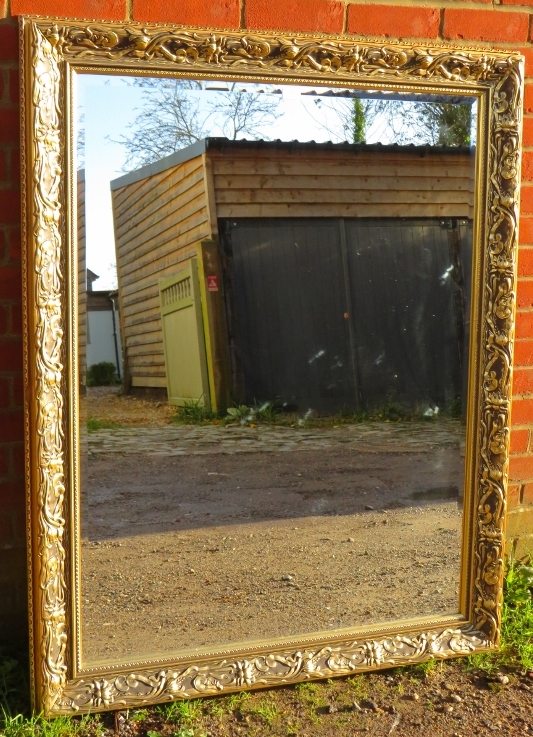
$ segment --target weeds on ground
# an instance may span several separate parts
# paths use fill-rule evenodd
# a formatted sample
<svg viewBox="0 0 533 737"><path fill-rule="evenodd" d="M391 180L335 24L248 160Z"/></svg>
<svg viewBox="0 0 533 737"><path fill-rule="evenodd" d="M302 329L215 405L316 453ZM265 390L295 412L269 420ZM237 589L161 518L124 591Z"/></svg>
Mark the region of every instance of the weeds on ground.
<svg viewBox="0 0 533 737"><path fill-rule="evenodd" d="M388 401L378 408L356 411L346 406L333 415L323 416L319 415L311 408L302 414L297 412L291 411L274 401L267 401L251 405L236 404L225 412L214 412L199 400L195 402L188 402L178 409L173 421L177 423L196 424L216 424L225 425L237 423L254 427L260 423L293 428L318 428L339 427L343 425L371 422L385 422L387 423L432 421L439 417L439 407L408 407L394 401ZM453 405L440 412L440 416L449 418L458 417Z"/></svg>
<svg viewBox="0 0 533 737"><path fill-rule="evenodd" d="M176 414L172 421L179 424L200 424L219 419L219 415L213 411L208 403L204 403L203 398L193 401L188 401L178 408Z"/></svg>
<svg viewBox="0 0 533 737"><path fill-rule="evenodd" d="M103 420L96 418L88 418L87 423L87 432L93 432L104 429L118 429L123 427L123 425L119 423L112 421Z"/></svg>

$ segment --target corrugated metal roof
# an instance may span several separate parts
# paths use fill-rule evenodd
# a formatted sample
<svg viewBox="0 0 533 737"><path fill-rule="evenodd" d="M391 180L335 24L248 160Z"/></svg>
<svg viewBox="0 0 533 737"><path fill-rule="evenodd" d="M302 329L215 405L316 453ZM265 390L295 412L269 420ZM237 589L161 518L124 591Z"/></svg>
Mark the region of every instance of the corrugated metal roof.
<svg viewBox="0 0 533 737"><path fill-rule="evenodd" d="M443 146L439 145L391 144L375 143L371 144L342 142L336 143L330 141L324 142L306 141L258 140L251 140L243 139L233 140L222 137L209 137L199 141L157 161L126 174L110 182L111 190L115 190L162 172L170 168L203 154L208 150L229 151L239 149L260 149L283 150L288 152L308 150L315 151L343 151L355 154L362 152L389 152L414 154L423 157L430 153L435 153L452 155L463 154L472 154L474 149L470 147Z"/></svg>

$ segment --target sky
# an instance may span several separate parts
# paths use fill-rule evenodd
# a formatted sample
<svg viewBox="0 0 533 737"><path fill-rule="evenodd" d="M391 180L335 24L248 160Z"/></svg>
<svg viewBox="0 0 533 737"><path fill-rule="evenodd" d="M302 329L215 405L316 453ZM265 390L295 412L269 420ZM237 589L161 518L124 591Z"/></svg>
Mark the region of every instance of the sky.
<svg viewBox="0 0 533 737"><path fill-rule="evenodd" d="M85 167L86 191L86 223L87 267L100 276L93 287L99 290L116 288L115 252L110 190L110 182L124 173L126 150L118 141L121 135L129 134L128 128L135 120L143 105L144 89L133 85L131 78L100 75L78 74L77 80L78 119L85 130L85 146L84 161L79 161L76 168ZM304 141L314 140L318 142L343 139L335 107L347 102L321 96L328 88L286 85L281 87L263 88L271 99L279 100L276 120L261 133L267 139L295 140ZM389 142L382 122L378 118L366 133L367 142ZM206 108L218 93L212 89L189 93L198 98ZM210 131L210 135L222 136L221 129L215 126ZM252 88L251 84L241 83L238 88ZM283 94L270 94L269 90L280 90ZM306 94L314 89L320 97ZM211 84L220 87L224 83L217 81Z"/></svg>

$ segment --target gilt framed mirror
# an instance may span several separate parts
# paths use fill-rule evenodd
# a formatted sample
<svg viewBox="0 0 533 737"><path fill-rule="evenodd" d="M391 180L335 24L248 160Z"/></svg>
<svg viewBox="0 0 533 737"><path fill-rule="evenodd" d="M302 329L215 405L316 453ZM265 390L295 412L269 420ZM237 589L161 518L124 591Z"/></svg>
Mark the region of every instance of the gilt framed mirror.
<svg viewBox="0 0 533 737"><path fill-rule="evenodd" d="M491 650L499 645L514 319L523 71L521 56L490 50L378 42L356 39L27 17L22 19L24 156L26 416L31 638L35 706L50 716L128 707L347 674Z"/></svg>

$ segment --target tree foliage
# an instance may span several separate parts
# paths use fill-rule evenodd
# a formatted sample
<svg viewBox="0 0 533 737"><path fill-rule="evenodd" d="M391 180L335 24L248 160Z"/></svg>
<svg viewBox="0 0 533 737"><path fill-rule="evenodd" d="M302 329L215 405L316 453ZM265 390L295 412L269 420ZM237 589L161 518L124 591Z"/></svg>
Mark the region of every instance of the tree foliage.
<svg viewBox="0 0 533 737"><path fill-rule="evenodd" d="M326 130L333 141L364 142L369 137L388 143L428 145L464 146L472 145L472 105L441 102L409 102L400 100L345 98L330 100L318 98L315 102L320 112L320 118L316 119Z"/></svg>

